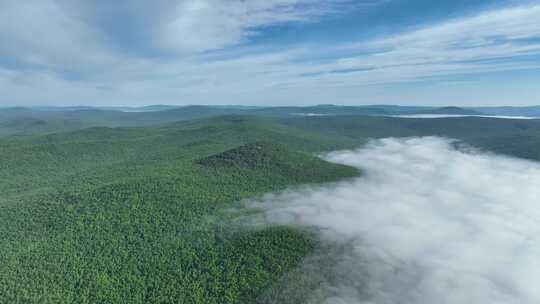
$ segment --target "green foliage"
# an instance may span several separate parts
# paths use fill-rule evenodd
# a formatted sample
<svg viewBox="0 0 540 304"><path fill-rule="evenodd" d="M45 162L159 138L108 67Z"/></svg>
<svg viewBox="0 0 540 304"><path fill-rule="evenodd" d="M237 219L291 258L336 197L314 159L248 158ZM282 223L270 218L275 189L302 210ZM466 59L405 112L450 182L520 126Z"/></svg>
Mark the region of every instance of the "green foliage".
<svg viewBox="0 0 540 304"><path fill-rule="evenodd" d="M356 169L325 162L314 157L309 152L333 146L335 142L267 122L238 117L227 117L222 119L184 123L158 129L120 129L94 128L71 133L1 140L0 259L0 303L251 303L270 286L299 263L316 245L315 240L307 233L288 227L277 227L254 231L234 225L233 215L227 210L241 200L300 184L333 181L357 175ZM260 143L264 140L278 140L283 144Z"/></svg>
<svg viewBox="0 0 540 304"><path fill-rule="evenodd" d="M389 137L436 136L455 138L476 147L499 153L536 160L540 160L540 132L540 119L528 120L520 120L473 117L463 117L436 119L419 119L380 117L341 116L329 116L327 117L316 117L289 119L280 119L281 123L304 131L332 137L335 141L364 143L370 139Z"/></svg>
<svg viewBox="0 0 540 304"><path fill-rule="evenodd" d="M310 233L289 227L276 227L253 231L237 225L234 214L227 211L239 201L300 184L330 182L359 175L355 169L325 162L313 156L315 152L355 147L371 138L438 135L457 138L481 148L531 159L540 159L540 122L478 118L456 118L431 120L349 116L335 116L286 119L265 119L234 115L180 122L161 127L116 129L108 128L93 114L80 120L74 112L72 123L84 125L90 120L99 126L74 132L0 139L0 303L257 303L274 303L285 298L292 303L303 302L307 291L317 289L319 282L332 279L333 274L304 277L305 257L312 256L320 244ZM38 134L49 129L38 120L32 120ZM316 265L339 262L316 258ZM299 285L289 285L292 279Z"/></svg>
<svg viewBox="0 0 540 304"><path fill-rule="evenodd" d="M235 108L203 106L189 106L177 108L170 108L166 107L161 111L159 106L156 106L157 111L130 112L125 112L109 109L87 108L82 107L73 109L67 108L59 108L52 110L44 110L25 108L16 108L0 109L0 136L49 134L63 132L68 132L93 127L138 127L161 126L175 122L212 117L230 114L240 114L245 112ZM148 107L146 110L153 109Z"/></svg>
<svg viewBox="0 0 540 304"><path fill-rule="evenodd" d="M200 159L195 162L201 165L218 170L225 168L230 168L245 169L266 172L279 172L281 176L286 176L289 180L297 182L307 179L314 181L321 182L334 179L339 179L348 168L335 165L330 165L326 162L320 159L304 153L290 151L279 144L267 142L256 142L246 144L228 151ZM354 175L354 169L349 172L350 177Z"/></svg>

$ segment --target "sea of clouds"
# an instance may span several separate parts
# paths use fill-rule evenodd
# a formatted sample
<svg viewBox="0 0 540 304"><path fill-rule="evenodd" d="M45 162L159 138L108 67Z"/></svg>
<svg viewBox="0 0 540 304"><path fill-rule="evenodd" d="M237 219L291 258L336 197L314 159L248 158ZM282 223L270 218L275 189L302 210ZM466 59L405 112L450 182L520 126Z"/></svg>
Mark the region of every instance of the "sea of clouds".
<svg viewBox="0 0 540 304"><path fill-rule="evenodd" d="M371 142L367 147L354 151L335 152L324 156L327 160L360 168L364 175L354 180L323 187L298 190L269 195L257 202L249 202L250 206L262 207L265 220L272 224L285 224L316 228L325 239L351 244L351 250L342 251L333 271L343 279L333 280L327 290L333 291L322 298L324 303L412 303L465 304L469 303L516 304L540 303L540 164L532 162L465 149L458 149L451 140L433 137L426 138L384 139Z"/></svg>

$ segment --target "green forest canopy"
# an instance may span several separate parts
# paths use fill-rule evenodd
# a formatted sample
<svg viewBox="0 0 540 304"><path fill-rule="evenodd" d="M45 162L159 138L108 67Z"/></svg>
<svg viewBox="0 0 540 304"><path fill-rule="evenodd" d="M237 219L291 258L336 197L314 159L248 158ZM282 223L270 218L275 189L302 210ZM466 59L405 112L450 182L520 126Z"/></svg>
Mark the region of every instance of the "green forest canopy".
<svg viewBox="0 0 540 304"><path fill-rule="evenodd" d="M457 118L425 120L354 116L271 118L230 115L174 123L159 127L119 128L95 127L77 131L43 135L8 137L0 140L0 300L7 303L252 303L265 300L260 296L321 244L311 233L290 227L278 227L251 231L233 223L234 214L226 211L241 200L302 184L331 182L356 176L360 173L354 168L328 163L314 156L316 152L357 147L371 138L394 136L449 136L484 149L539 160L540 124L535 121L501 120L486 118Z"/></svg>

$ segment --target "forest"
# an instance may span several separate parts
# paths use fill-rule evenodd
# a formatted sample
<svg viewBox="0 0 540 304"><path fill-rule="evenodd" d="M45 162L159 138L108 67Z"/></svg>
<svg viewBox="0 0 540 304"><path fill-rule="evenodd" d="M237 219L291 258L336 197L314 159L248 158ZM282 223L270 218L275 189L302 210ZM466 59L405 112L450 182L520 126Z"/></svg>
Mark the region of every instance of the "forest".
<svg viewBox="0 0 540 304"><path fill-rule="evenodd" d="M488 118L408 119L366 116L277 117L218 114L207 118L184 120L157 126L113 128L104 126L50 133L5 136L0 141L0 298L2 303L270 303L280 296L280 279L294 274L303 260L326 246L311 230L287 226L249 228L239 220L245 211L240 202L293 187L333 182L360 176L362 172L354 168L327 162L316 156L323 152L360 147L371 139L384 137L441 136L455 138L458 142L484 150L532 159L539 160L540 123L535 120L507 120ZM271 290L276 297L267 297Z"/></svg>

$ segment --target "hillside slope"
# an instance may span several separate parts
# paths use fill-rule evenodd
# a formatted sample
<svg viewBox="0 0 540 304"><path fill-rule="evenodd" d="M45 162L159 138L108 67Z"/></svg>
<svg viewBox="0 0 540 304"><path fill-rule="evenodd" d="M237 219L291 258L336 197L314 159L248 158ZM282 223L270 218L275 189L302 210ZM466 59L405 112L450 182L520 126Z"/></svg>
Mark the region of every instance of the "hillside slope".
<svg viewBox="0 0 540 304"><path fill-rule="evenodd" d="M89 108L61 108L49 110L42 109L16 108L0 109L0 136L25 135L35 135L74 131L92 127L138 127L161 126L175 122L219 116L229 114L239 114L244 112L238 109L204 106L187 106L174 108L162 107L155 108L162 110L141 109L141 111L127 112L109 109Z"/></svg>
<svg viewBox="0 0 540 304"><path fill-rule="evenodd" d="M535 160L540 160L540 144L540 120L504 119L481 117L461 117L430 119L420 119L385 117L371 117L349 116L332 117L308 117L292 119L281 119L280 122L285 125L324 136L332 137L335 141L352 142L361 144L373 139L388 137L439 136L461 140L470 145L490 151Z"/></svg>
<svg viewBox="0 0 540 304"><path fill-rule="evenodd" d="M466 108L447 106L449 107L444 107L432 109L427 110L418 112L418 114L426 114L445 115L482 115L482 113L474 110L472 109L466 109Z"/></svg>
<svg viewBox="0 0 540 304"><path fill-rule="evenodd" d="M234 225L234 215L227 211L241 200L297 185L335 181L359 175L356 169L324 162L312 155L316 152L356 147L374 137L443 136L460 139L470 144L493 151L533 159L540 159L540 121L492 119L488 118L404 119L385 117L337 116L283 118L276 119L229 115L199 120L177 122L165 126L148 128L114 128L96 127L78 131L36 136L0 138L0 295L9 303L48 303L69 302L92 303L252 303L286 273L294 269L303 258L315 250L320 243L311 234L289 227L281 227L253 231Z"/></svg>
<svg viewBox="0 0 540 304"><path fill-rule="evenodd" d="M53 303L66 302L89 303L251 303L280 277L295 266L317 246L317 240L307 233L288 227L276 227L257 231L247 230L232 224L232 215L225 211L241 200L301 184L333 181L356 176L357 170L349 167L327 163L306 152L333 146L333 140L267 122L238 117L216 119L177 124L163 128L141 129L121 129L95 128L69 133L0 140L2 158L0 175L0 296L7 303Z"/></svg>

